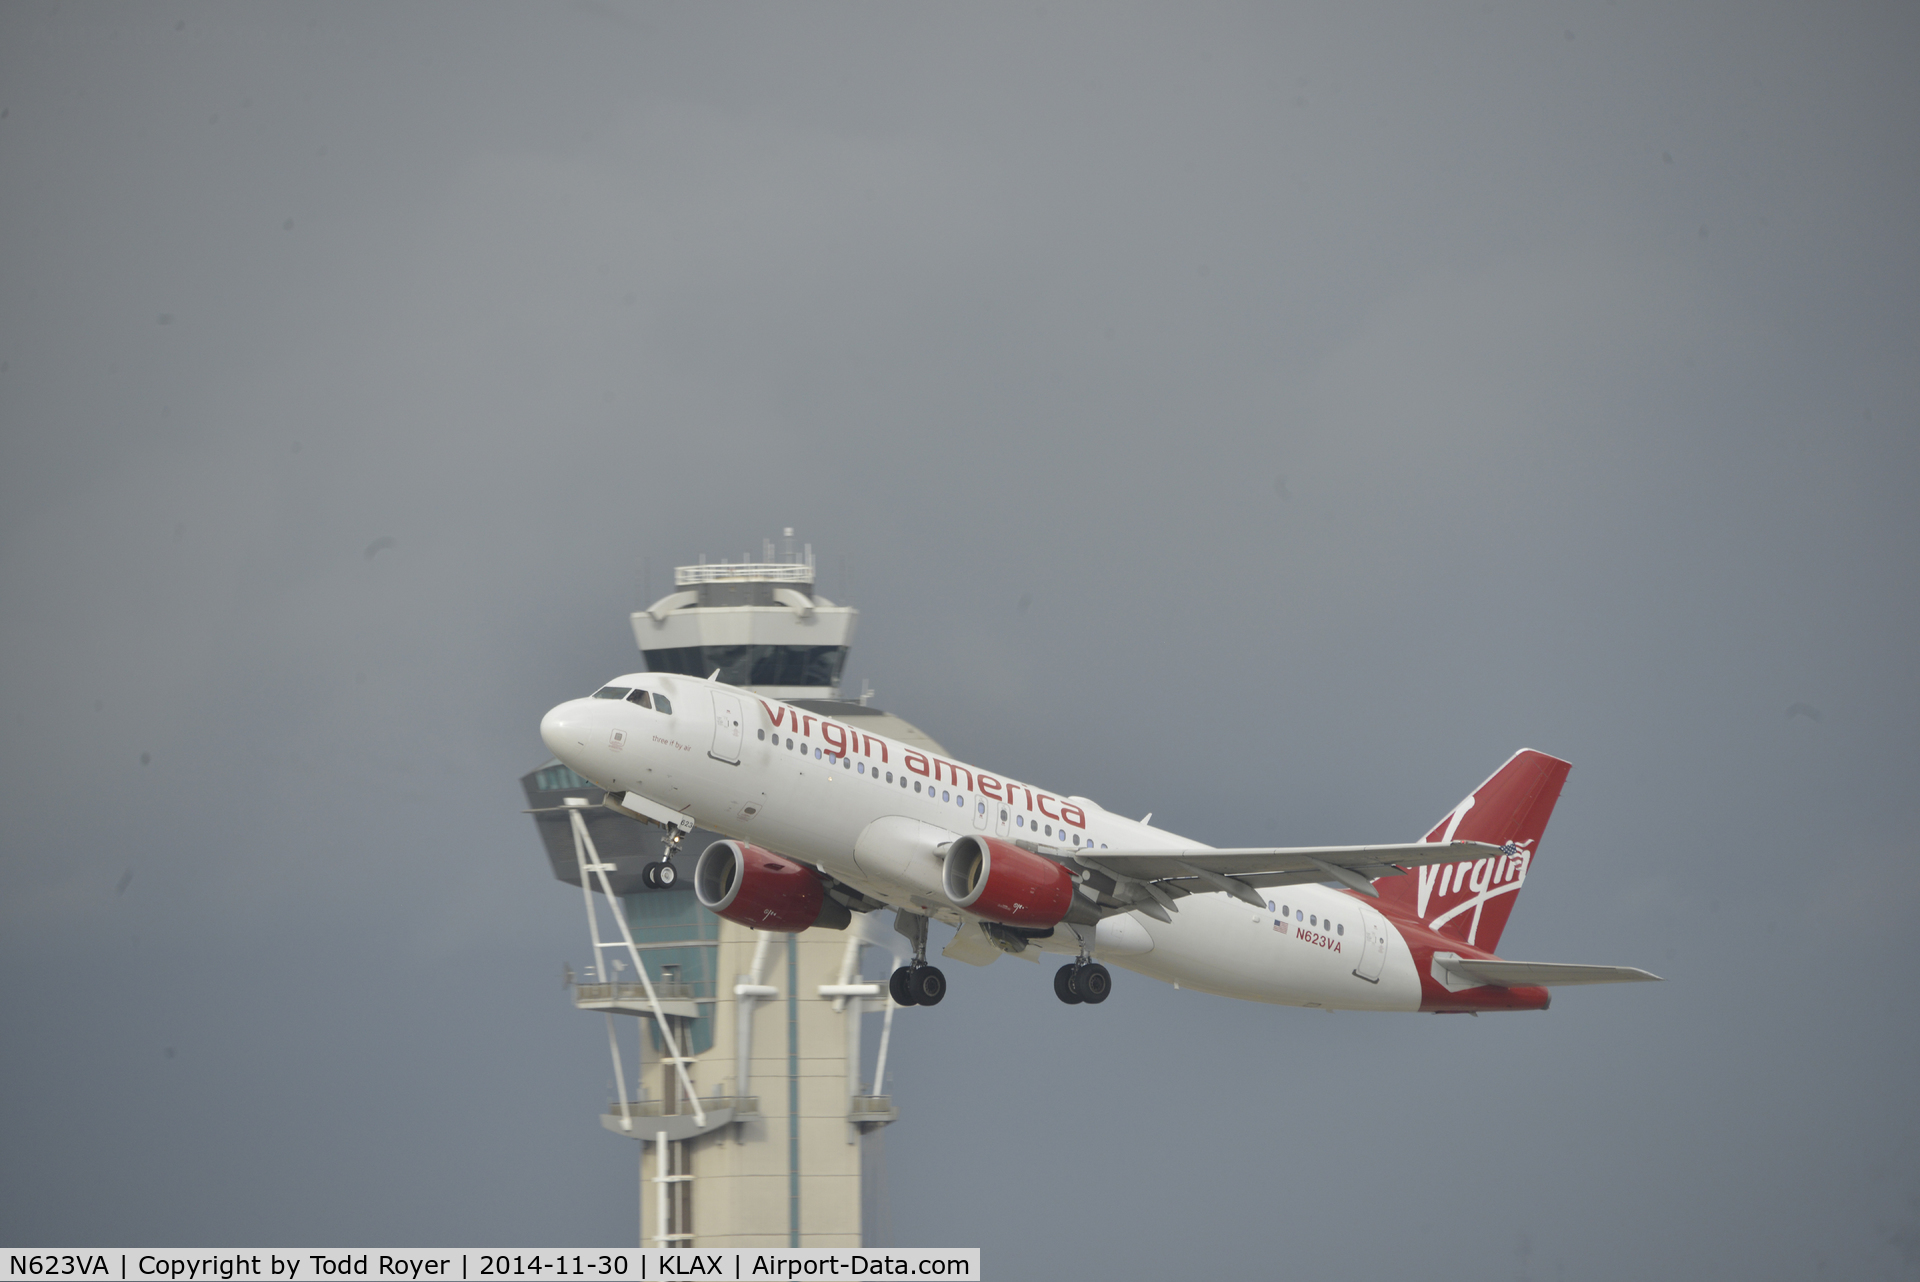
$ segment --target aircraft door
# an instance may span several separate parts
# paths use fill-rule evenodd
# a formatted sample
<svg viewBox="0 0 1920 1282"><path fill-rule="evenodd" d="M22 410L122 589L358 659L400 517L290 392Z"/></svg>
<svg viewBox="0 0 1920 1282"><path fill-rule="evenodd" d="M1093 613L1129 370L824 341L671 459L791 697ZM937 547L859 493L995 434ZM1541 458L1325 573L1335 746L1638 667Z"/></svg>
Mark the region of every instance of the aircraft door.
<svg viewBox="0 0 1920 1282"><path fill-rule="evenodd" d="M974 826L977 830L985 831L988 826L990 809L994 804L976 792L973 796Z"/></svg>
<svg viewBox="0 0 1920 1282"><path fill-rule="evenodd" d="M1361 912L1363 931L1363 940L1359 959L1352 974L1369 982L1378 983L1387 952L1387 937L1388 923L1379 913L1362 905Z"/></svg>
<svg viewBox="0 0 1920 1282"><path fill-rule="evenodd" d="M1009 836L1011 817L1011 804L1005 800L988 804L994 808L994 829L997 836L1005 838Z"/></svg>
<svg viewBox="0 0 1920 1282"><path fill-rule="evenodd" d="M714 736L709 755L724 762L738 764L743 734L743 717L739 697L733 693L716 689L712 693L714 713Z"/></svg>

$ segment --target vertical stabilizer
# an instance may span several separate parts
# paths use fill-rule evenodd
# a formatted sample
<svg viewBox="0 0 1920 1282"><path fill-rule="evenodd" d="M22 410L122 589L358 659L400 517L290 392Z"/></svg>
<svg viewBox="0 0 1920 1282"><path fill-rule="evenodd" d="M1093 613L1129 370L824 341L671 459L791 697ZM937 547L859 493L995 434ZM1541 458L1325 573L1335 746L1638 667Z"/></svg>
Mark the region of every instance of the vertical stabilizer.
<svg viewBox="0 0 1920 1282"><path fill-rule="evenodd" d="M1567 762L1533 750L1521 750L1441 820L1423 839L1429 842L1469 840L1500 846L1500 855L1480 859L1418 868L1405 875L1379 879L1380 907L1389 914L1420 922L1438 933L1486 951L1495 950L1518 893L1538 853L1540 841L1571 766Z"/></svg>

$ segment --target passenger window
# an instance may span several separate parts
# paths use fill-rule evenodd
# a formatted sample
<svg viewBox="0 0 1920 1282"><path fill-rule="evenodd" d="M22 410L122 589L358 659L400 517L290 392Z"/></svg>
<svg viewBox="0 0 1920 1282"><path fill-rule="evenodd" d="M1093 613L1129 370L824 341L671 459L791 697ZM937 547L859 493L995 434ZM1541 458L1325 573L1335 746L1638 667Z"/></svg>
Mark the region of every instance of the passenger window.
<svg viewBox="0 0 1920 1282"><path fill-rule="evenodd" d="M765 740L767 736L764 727L758 731L758 736L761 741Z"/></svg>
<svg viewBox="0 0 1920 1282"><path fill-rule="evenodd" d="M1337 935L1344 936L1344 925L1343 923L1337 926L1336 931Z"/></svg>
<svg viewBox="0 0 1920 1282"><path fill-rule="evenodd" d="M1309 925L1318 926L1317 916L1310 915L1309 920Z"/></svg>
<svg viewBox="0 0 1920 1282"><path fill-rule="evenodd" d="M790 737L787 737L785 744L786 750L792 750L794 747L794 740Z"/></svg>
<svg viewBox="0 0 1920 1282"><path fill-rule="evenodd" d="M893 772L887 771L885 774L885 782L891 784L894 779Z"/></svg>
<svg viewBox="0 0 1920 1282"><path fill-rule="evenodd" d="M665 714L671 715L672 711L672 707L668 698L663 695L655 695L653 702L654 709Z"/></svg>
<svg viewBox="0 0 1920 1282"><path fill-rule="evenodd" d="M946 801L951 800L951 793L943 789L941 795L943 802Z"/></svg>
<svg viewBox="0 0 1920 1282"><path fill-rule="evenodd" d="M857 763L856 770L857 773L863 775L866 773L865 762Z"/></svg>
<svg viewBox="0 0 1920 1282"><path fill-rule="evenodd" d="M915 793L921 792L922 788L920 782L916 781L913 784L913 789Z"/></svg>
<svg viewBox="0 0 1920 1282"><path fill-rule="evenodd" d="M1015 820L1016 826L1021 827L1026 827L1024 815L1016 815Z"/></svg>
<svg viewBox="0 0 1920 1282"><path fill-rule="evenodd" d="M626 695L627 701L634 703L644 708L650 708L651 704L648 691L641 689L635 689Z"/></svg>
<svg viewBox="0 0 1920 1282"><path fill-rule="evenodd" d="M592 697L602 699L620 700L626 698L631 689L627 687L607 686L596 691Z"/></svg>
<svg viewBox="0 0 1920 1282"><path fill-rule="evenodd" d="M977 814L985 814L986 810L984 802L979 802L977 805Z"/></svg>

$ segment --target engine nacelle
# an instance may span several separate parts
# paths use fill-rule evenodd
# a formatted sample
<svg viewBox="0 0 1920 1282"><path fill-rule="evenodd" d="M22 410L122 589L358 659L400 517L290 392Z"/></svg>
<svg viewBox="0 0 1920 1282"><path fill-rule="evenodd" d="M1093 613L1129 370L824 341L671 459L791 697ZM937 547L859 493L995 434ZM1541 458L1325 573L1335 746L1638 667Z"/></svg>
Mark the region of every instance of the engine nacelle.
<svg viewBox="0 0 1920 1282"><path fill-rule="evenodd" d="M1049 928L1063 920L1071 906L1075 883L1073 875L1061 864L994 838L967 835L954 840L947 850L942 880L945 894L955 905L979 917L1011 926Z"/></svg>
<svg viewBox="0 0 1920 1282"><path fill-rule="evenodd" d="M849 908L826 895L826 883L815 869L755 846L725 839L705 848L696 865L693 879L696 898L705 907L726 919L761 931L798 932L817 926L844 930L852 921Z"/></svg>

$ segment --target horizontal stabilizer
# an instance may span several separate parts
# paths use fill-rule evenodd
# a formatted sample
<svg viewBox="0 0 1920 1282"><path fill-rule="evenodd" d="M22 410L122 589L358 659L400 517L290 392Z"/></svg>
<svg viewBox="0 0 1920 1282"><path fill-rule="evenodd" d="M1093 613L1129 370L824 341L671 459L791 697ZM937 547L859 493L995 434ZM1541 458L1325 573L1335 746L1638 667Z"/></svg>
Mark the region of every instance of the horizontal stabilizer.
<svg viewBox="0 0 1920 1282"><path fill-rule="evenodd" d="M1553 987L1612 983L1658 981L1661 977L1641 969L1623 966L1546 963L1485 959L1466 959L1439 952L1434 959L1436 965L1461 979L1475 984L1501 987L1534 986Z"/></svg>

